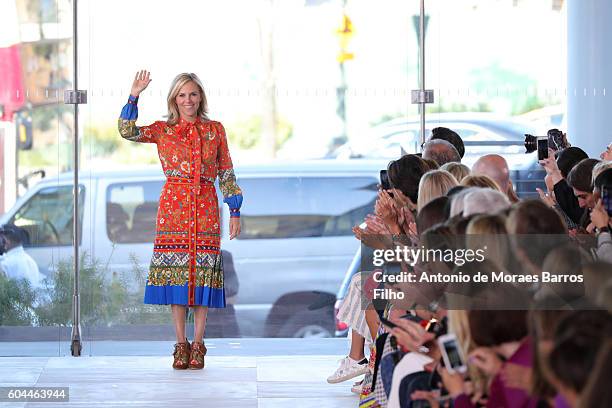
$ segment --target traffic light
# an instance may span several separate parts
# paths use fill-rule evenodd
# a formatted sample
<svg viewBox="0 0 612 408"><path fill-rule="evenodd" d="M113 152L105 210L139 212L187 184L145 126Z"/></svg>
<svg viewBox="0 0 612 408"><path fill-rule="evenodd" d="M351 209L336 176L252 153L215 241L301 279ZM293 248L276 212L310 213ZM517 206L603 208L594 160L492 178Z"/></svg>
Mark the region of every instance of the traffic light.
<svg viewBox="0 0 612 408"><path fill-rule="evenodd" d="M354 59L354 54L348 51L348 45L354 33L354 30L352 22L349 17L345 14L343 14L342 22L340 26L336 31L340 44L340 51L337 57L338 63L343 63L346 61Z"/></svg>
<svg viewBox="0 0 612 408"><path fill-rule="evenodd" d="M16 130L17 148L20 150L28 150L32 149L33 142L32 127L32 119L30 115L23 112L19 112L15 117Z"/></svg>

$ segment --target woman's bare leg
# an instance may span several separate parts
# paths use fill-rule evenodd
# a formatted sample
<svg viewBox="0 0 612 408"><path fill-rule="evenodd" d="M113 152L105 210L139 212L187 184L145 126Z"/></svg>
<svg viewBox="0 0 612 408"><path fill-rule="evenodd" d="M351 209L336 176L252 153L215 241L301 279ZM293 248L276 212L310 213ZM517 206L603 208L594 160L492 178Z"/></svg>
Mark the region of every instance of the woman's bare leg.
<svg viewBox="0 0 612 408"><path fill-rule="evenodd" d="M194 313L195 327L194 342L198 342L202 343L205 332L206 322L208 307L200 306L194 306Z"/></svg>
<svg viewBox="0 0 612 408"><path fill-rule="evenodd" d="M357 331L351 329L351 346L349 356L352 359L356 361L361 361L364 357L364 349L365 341L364 337L360 335Z"/></svg>
<svg viewBox="0 0 612 408"><path fill-rule="evenodd" d="M186 306L178 305L171 305L172 314L174 323L176 336L177 340L177 343L181 343L185 342L186 338L185 334Z"/></svg>
<svg viewBox="0 0 612 408"><path fill-rule="evenodd" d="M376 341L379 323L380 323L377 311L370 305L365 311L366 322L368 327L370 331L371 337L374 342Z"/></svg>

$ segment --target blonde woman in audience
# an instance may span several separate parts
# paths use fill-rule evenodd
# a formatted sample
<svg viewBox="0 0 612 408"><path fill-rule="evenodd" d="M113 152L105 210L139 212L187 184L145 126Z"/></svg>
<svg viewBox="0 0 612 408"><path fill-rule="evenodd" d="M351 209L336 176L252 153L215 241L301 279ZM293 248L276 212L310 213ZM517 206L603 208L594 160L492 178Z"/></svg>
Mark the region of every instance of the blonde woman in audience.
<svg viewBox="0 0 612 408"><path fill-rule="evenodd" d="M506 221L504 217L499 215L478 215L469 222L466 232L466 248L477 249L486 248L486 258L494 262L505 270L510 266L511 248L511 243L507 234L507 230L505 224Z"/></svg>
<svg viewBox="0 0 612 408"><path fill-rule="evenodd" d="M470 332L468 316L467 310L448 310L449 332L453 333L457 336L458 342L465 357L471 354L477 347L472 338ZM490 378L482 371L475 366L470 364L468 367L468 375L471 380L472 385L475 395L482 395L486 392Z"/></svg>
<svg viewBox="0 0 612 408"><path fill-rule="evenodd" d="M464 177L465 177L471 174L469 167L461 163L455 162L449 162L440 167L441 170L446 170L454 176L458 183L460 183Z"/></svg>
<svg viewBox="0 0 612 408"><path fill-rule="evenodd" d="M472 187L491 188L498 191L502 192L498 184L494 180L487 176L482 174L476 175L472 174L462 179L460 185L468 187Z"/></svg>
<svg viewBox="0 0 612 408"><path fill-rule="evenodd" d="M459 185L453 175L447 171L443 170L431 170L423 175L419 183L417 206L417 210L420 211L427 203L436 198L443 196L453 187Z"/></svg>

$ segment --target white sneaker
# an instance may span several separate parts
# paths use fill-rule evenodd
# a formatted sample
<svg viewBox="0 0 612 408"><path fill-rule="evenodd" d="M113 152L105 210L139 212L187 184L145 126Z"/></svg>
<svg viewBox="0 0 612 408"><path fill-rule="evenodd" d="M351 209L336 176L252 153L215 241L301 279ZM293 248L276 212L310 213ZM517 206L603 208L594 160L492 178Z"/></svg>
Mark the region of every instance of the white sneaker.
<svg viewBox="0 0 612 408"><path fill-rule="evenodd" d="M331 376L327 378L327 382L331 384L339 383L353 378L365 374L368 370L368 363L366 362L360 365L360 362L354 360L347 356L340 360L340 365L337 369Z"/></svg>
<svg viewBox="0 0 612 408"><path fill-rule="evenodd" d="M360 395L362 392L363 380L355 383L354 384L351 389L351 392L355 394Z"/></svg>

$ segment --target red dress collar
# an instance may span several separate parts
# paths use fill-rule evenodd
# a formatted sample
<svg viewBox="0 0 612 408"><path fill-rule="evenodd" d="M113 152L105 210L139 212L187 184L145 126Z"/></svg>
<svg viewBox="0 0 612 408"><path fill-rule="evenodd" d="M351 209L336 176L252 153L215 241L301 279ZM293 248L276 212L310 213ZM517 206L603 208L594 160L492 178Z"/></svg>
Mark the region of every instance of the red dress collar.
<svg viewBox="0 0 612 408"><path fill-rule="evenodd" d="M177 129L177 130L181 131L185 129L188 129L193 126L198 126L202 124L203 122L201 118L199 117L198 116L194 122L190 122L182 118L179 118L179 120L176 125Z"/></svg>

